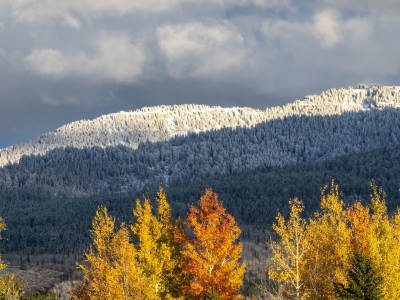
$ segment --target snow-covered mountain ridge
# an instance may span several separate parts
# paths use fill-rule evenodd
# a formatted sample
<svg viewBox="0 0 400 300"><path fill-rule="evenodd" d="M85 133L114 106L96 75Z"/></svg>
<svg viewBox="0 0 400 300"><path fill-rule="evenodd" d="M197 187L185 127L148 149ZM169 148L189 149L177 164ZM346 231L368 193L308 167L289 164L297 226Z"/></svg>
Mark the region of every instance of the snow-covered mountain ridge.
<svg viewBox="0 0 400 300"><path fill-rule="evenodd" d="M287 105L268 108L264 111L256 109L235 107L231 108L224 108L216 106L196 105L192 104L182 105L147 107L133 111L115 113L101 116L93 120L84 120L73 122L59 128L54 132L44 134L30 141L22 143L0 150L0 166L17 162L24 155L42 155L56 148L73 147L80 149L95 146L102 147L122 145L136 149L140 143L148 140L152 142L167 140L177 135L184 135L191 132L201 132L220 129L226 127L251 127L266 121L293 116L317 116L338 115L348 112L366 111L391 107L396 108L400 107L399 95L400 87L366 86L361 86L356 89L350 87L346 89L332 89L317 95L306 96L303 100L297 100Z"/></svg>

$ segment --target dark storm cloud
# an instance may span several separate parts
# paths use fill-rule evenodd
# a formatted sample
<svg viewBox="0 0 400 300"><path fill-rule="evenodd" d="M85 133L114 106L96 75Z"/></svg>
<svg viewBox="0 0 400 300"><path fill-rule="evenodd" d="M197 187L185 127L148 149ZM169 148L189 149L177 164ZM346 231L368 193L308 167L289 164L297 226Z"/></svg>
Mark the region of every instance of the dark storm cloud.
<svg viewBox="0 0 400 300"><path fill-rule="evenodd" d="M248 0L170 0L127 1L83 0L57 1L53 0L21 1L3 0L0 5L0 148L55 129L70 121L93 118L102 114L160 104L198 103L226 106L250 106L260 108L287 103L308 94L317 93L333 87L347 87L361 82L398 85L399 74L400 22L397 17L400 5L398 1L358 1L326 0L316 1Z"/></svg>

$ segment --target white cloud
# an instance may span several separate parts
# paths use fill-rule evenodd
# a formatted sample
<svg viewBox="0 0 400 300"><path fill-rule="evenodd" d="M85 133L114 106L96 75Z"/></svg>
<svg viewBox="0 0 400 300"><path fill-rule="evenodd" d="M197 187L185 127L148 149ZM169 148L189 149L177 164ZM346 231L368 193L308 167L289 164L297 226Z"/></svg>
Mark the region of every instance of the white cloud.
<svg viewBox="0 0 400 300"><path fill-rule="evenodd" d="M288 39L292 39L298 37L301 35L306 35L311 29L311 25L307 23L300 23L292 22L284 20L267 20L262 23L261 30L265 37L269 38Z"/></svg>
<svg viewBox="0 0 400 300"><path fill-rule="evenodd" d="M253 6L260 7L266 9L280 9L289 8L292 6L290 5L291 1L289 0L208 0L209 1L211 2L218 3L228 6L242 6L240 7ZM204 3L208 1L204 0Z"/></svg>
<svg viewBox="0 0 400 300"><path fill-rule="evenodd" d="M271 8L287 8L290 4L290 0L111 0L20 0L0 0L0 9L6 6L11 8L13 18L19 21L30 22L45 22L52 19L60 19L67 25L77 29L80 25L79 17L88 18L99 17L106 15L115 15L119 16L127 14L140 12L151 13L160 13L178 9L180 5L190 3L199 7L205 4L221 6L234 7L254 6L266 9Z"/></svg>
<svg viewBox="0 0 400 300"><path fill-rule="evenodd" d="M400 12L400 2L397 0L351 0L322 0L321 2L335 8L340 9L349 9L357 11L374 11L372 12L380 11L384 11L394 13Z"/></svg>
<svg viewBox="0 0 400 300"><path fill-rule="evenodd" d="M297 47L302 47L302 44L307 43L312 39L316 40L322 48L328 49L338 45L355 43L370 38L373 30L373 25L371 20L365 18L355 17L347 19L343 19L339 13L334 10L329 9L317 12L313 16L311 22L292 22L285 20L268 20L264 21L261 27L261 31L266 38L281 40L288 42L287 47L292 47L297 44Z"/></svg>
<svg viewBox="0 0 400 300"><path fill-rule="evenodd" d="M313 34L320 43L322 47L329 48L338 44L343 38L341 32L340 16L338 12L333 10L325 10L315 14L313 20L314 21L313 28Z"/></svg>
<svg viewBox="0 0 400 300"><path fill-rule="evenodd" d="M181 2L186 0L125 0L68 0L64 1L56 0L3 0L0 7L6 5L11 7L13 17L19 21L34 22L43 22L50 19L60 19L65 21L69 26L76 27L79 22L74 15L79 15L84 17L88 17L106 15L123 15L128 13L141 11L146 12L159 12L166 11L171 9Z"/></svg>
<svg viewBox="0 0 400 300"><path fill-rule="evenodd" d="M80 28L81 24L79 20L76 18L70 15L65 15L64 17L64 21L68 26L76 29Z"/></svg>
<svg viewBox="0 0 400 300"><path fill-rule="evenodd" d="M186 77L206 76L231 69L240 66L245 56L246 50L244 45L244 41L242 36L233 25L227 22L220 23L209 26L197 22L194 22L183 25L166 25L157 29L159 46L167 59L167 67L170 75L177 78Z"/></svg>
<svg viewBox="0 0 400 300"><path fill-rule="evenodd" d="M112 37L108 36L104 36L101 38L97 39L94 46L99 50L95 55L90 56L83 52L72 54L63 54L59 49L41 48L33 49L29 55L23 59L33 72L45 76L52 76L58 78L79 76L90 80L99 81L108 81L120 83L131 83L136 81L142 72L146 57L144 50L140 45L132 44L127 36Z"/></svg>

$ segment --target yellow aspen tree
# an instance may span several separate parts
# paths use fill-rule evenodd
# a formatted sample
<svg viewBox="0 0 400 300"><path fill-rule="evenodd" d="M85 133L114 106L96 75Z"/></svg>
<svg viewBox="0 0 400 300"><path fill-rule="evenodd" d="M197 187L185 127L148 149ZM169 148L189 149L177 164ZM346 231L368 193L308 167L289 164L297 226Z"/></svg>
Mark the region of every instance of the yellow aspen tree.
<svg viewBox="0 0 400 300"><path fill-rule="evenodd" d="M93 241L88 251L83 254L85 258L84 263L77 265L84 271L84 281L74 290L70 292L73 299L88 299L92 300L96 299L101 300L110 299L143 299L142 295L147 288L140 269L136 261L136 251L130 239L129 232L124 224L118 232L115 232L115 219L109 216L105 207L100 207L97 211L92 223L92 228L91 232Z"/></svg>
<svg viewBox="0 0 400 300"><path fill-rule="evenodd" d="M237 240L241 232L234 219L226 210L218 199L218 195L210 189L206 189L205 193L201 198L197 205L192 205L184 223L193 233L194 238L190 238L186 236L182 237L183 247L182 253L184 258L184 274L191 279L190 283L182 288L186 291L187 299L203 299L209 290L214 288L222 300L238 300L244 298L238 294L238 290L242 284L242 278L245 272L245 264L239 262L242 250L242 245Z"/></svg>
<svg viewBox="0 0 400 300"><path fill-rule="evenodd" d="M0 232L6 230L6 225L3 218L1 216L0 218ZM2 260L2 257L0 253L0 270L3 270L6 266ZM0 241L2 238L0 234L0 236Z"/></svg>
<svg viewBox="0 0 400 300"><path fill-rule="evenodd" d="M377 187L374 181L371 182L372 193L370 196L372 213L371 218L371 231L369 237L369 251L368 255L371 259L374 265L374 266L383 278L383 289L384 299L400 299L400 287L398 267L399 263L399 245L396 239L394 230L395 220L390 220L387 210L386 201L386 194L383 189Z"/></svg>
<svg viewBox="0 0 400 300"><path fill-rule="evenodd" d="M178 236L185 236L180 219L176 220L171 220L171 209L166 197L166 195L162 187L160 185L156 200L158 205L157 212L157 219L161 226L161 236L158 241L159 249L168 249L169 256L164 257L163 267L162 271L163 277L164 292L160 295L166 299L183 299L181 289L181 287L187 280L183 273L182 266L181 242L179 241Z"/></svg>
<svg viewBox="0 0 400 300"><path fill-rule="evenodd" d="M394 249L391 256L393 262L391 266L392 271L391 286L391 291L386 294L399 298L400 298L400 250L399 252L400 246L400 209L398 209L396 213L393 217L391 221L392 226L393 230L393 239ZM388 299L388 295L386 298Z"/></svg>
<svg viewBox="0 0 400 300"><path fill-rule="evenodd" d="M308 271L306 269L307 264L306 255L308 250L307 229L307 221L300 216L304 209L304 206L301 200L294 198L289 201L290 209L290 215L287 221L279 212L276 218L276 223L273 224L273 228L278 236L278 242L271 241L270 246L272 253L271 261L268 265L268 273L270 278L284 285L284 292L289 298L298 300L303 299L307 299L307 285L310 279Z"/></svg>
<svg viewBox="0 0 400 300"><path fill-rule="evenodd" d="M160 186L157 198L158 208L157 215L153 215L151 203L149 199L144 200L143 205L138 199L136 202L136 207L133 211L136 220L131 229L138 241L138 260L142 269L146 275L147 284L149 289L142 299L180 299L180 292L179 287L181 284L180 279L182 278L181 271L180 246L175 237L175 231L179 230L177 223L170 220L171 216L171 211L164 192Z"/></svg>
<svg viewBox="0 0 400 300"><path fill-rule="evenodd" d="M344 208L344 203L340 198L339 186L332 181L329 192L327 192L328 186L324 187L321 192L320 210L310 219L307 229L308 244L308 248L305 254L306 265L305 267L307 275L310 277L306 285L311 299L334 299L334 291L333 282L346 283L346 279L347 269L349 265L349 258L351 254L350 243L350 231L347 226L346 210Z"/></svg>

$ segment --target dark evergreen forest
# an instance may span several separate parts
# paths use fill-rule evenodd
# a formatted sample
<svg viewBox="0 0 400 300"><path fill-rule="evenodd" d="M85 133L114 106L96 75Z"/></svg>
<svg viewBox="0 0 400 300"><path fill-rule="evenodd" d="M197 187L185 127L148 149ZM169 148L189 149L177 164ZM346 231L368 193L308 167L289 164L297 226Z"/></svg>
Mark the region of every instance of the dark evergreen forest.
<svg viewBox="0 0 400 300"><path fill-rule="evenodd" d="M153 199L160 183L164 186L175 217L186 215L189 203L195 203L207 186L216 191L227 209L245 229L241 238L251 240L259 230L269 230L279 209L286 216L288 212L288 199L297 196L304 201L307 212L314 212L319 205L320 189L334 179L339 186L347 203L369 199L369 183L372 179L388 193L387 202L390 213L394 212L399 202L400 172L400 111L391 107L378 110L347 112L339 115L319 116L289 116L264 122L248 128L226 128L174 137L166 141L150 142L141 142L136 150L124 145L101 147L96 146L83 148L67 147L56 148L43 155L25 155L16 163L6 165L0 169L0 215L4 217L8 228L3 234L2 251L9 252L24 250L34 253L81 253L88 243L90 223L97 207L104 204L119 222L132 220L132 208L136 199L146 197Z"/></svg>

